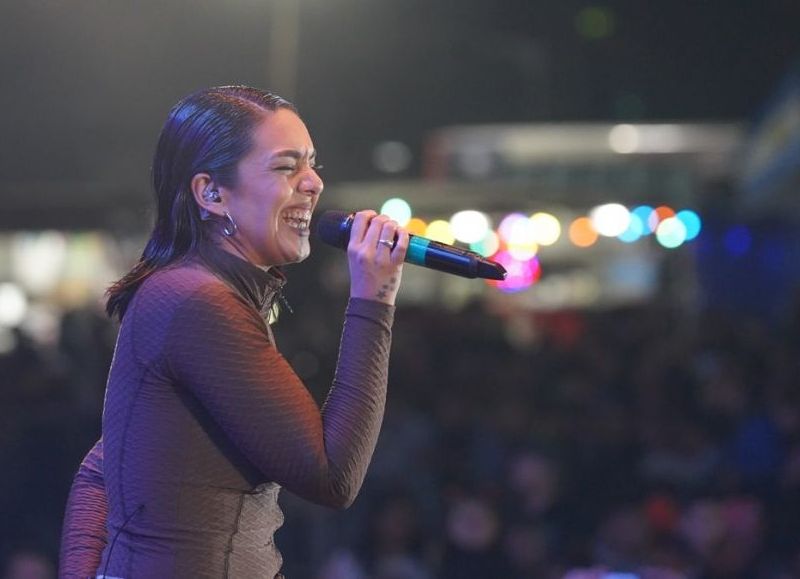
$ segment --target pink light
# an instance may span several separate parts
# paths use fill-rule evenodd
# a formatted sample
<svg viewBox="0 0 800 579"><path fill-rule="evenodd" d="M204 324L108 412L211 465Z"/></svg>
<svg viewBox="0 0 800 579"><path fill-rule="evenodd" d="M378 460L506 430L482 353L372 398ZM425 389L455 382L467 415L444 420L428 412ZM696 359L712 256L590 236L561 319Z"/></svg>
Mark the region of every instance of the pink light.
<svg viewBox="0 0 800 579"><path fill-rule="evenodd" d="M501 281L487 281L487 283L501 290L501 291L510 293L524 290L536 283L541 275L541 266L538 257L534 256L533 258L526 260L519 260L514 258L507 250L496 253L492 259L503 265L507 271L507 276L505 280Z"/></svg>

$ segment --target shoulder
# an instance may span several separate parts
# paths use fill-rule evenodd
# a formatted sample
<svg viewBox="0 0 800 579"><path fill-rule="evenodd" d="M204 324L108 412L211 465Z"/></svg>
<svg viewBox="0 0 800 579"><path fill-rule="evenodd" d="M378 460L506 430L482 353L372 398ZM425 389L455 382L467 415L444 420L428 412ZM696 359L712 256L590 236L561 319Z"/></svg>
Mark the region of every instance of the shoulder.
<svg viewBox="0 0 800 579"><path fill-rule="evenodd" d="M147 318L150 322L157 318L169 318L181 312L201 312L210 307L226 310L237 309L246 304L239 294L233 288L212 272L202 265L194 262L185 262L164 268L152 274L142 285L134 298L131 311L137 319Z"/></svg>

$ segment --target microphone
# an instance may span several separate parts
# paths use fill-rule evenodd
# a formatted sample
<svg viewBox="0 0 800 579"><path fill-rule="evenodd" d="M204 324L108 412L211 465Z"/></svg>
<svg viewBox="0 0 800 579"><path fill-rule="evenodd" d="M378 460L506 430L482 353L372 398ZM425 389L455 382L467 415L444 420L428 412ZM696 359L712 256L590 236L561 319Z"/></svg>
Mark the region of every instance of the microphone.
<svg viewBox="0 0 800 579"><path fill-rule="evenodd" d="M440 271L468 278L479 278L495 280L505 280L506 270L502 265L487 259L475 252L469 251L414 235L410 235L409 245L405 258L405 262ZM320 217L316 228L317 235L323 242L341 249L346 249L349 241L354 214L341 211L326 211Z"/></svg>

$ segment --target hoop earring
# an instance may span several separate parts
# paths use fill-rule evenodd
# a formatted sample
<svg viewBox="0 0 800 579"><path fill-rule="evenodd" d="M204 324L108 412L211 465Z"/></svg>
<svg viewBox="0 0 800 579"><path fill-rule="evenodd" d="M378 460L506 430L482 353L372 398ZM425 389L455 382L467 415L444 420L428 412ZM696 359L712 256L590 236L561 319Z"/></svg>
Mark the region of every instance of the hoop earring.
<svg viewBox="0 0 800 579"><path fill-rule="evenodd" d="M228 237L232 237L238 231L238 227L229 212L225 211L224 215L226 222L223 227L223 233Z"/></svg>

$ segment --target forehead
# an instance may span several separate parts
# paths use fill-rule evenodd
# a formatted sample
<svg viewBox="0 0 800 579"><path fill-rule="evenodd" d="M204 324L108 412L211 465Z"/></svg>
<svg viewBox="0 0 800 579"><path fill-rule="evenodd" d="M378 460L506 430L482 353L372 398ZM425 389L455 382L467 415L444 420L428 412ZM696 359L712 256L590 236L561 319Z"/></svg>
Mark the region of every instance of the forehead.
<svg viewBox="0 0 800 579"><path fill-rule="evenodd" d="M259 124L255 128L253 136L254 153L258 155L267 155L284 150L295 150L304 155L309 155L313 153L314 149L310 135L305 125L297 114L287 109L281 109L266 113Z"/></svg>

